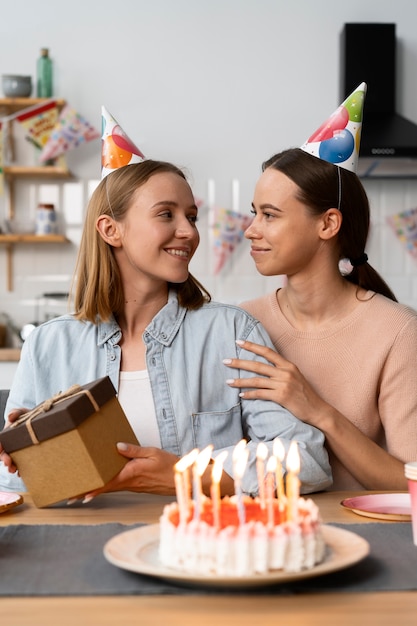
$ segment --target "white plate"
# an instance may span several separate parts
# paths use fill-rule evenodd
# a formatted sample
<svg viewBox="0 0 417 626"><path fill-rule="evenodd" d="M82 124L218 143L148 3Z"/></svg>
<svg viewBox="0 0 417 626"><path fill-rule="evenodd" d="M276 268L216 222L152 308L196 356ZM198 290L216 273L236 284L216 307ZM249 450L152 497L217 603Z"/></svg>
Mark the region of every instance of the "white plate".
<svg viewBox="0 0 417 626"><path fill-rule="evenodd" d="M409 493L394 493L390 494L371 494L349 498L342 501L341 505L362 516L379 519L384 519L388 521L411 521L411 503Z"/></svg>
<svg viewBox="0 0 417 626"><path fill-rule="evenodd" d="M213 574L204 575L184 573L161 565L158 558L159 535L159 524L153 524L129 530L119 534L110 539L104 546L104 554L107 560L114 565L127 570L193 586L198 585L211 586L250 587L292 581L314 577L343 569L356 563L369 554L369 545L367 541L354 533L346 530L326 525L322 526L324 538L327 546L325 560L312 569L295 572L273 571L246 577L220 576Z"/></svg>
<svg viewBox="0 0 417 626"><path fill-rule="evenodd" d="M24 498L19 494L11 492L0 492L0 514L22 503Z"/></svg>

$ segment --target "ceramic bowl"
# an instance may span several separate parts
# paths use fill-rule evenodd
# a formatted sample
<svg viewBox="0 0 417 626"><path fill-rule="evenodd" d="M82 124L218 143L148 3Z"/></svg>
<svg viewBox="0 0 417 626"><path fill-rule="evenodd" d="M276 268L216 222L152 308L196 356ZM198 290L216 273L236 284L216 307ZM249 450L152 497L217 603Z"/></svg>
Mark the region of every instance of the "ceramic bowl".
<svg viewBox="0 0 417 626"><path fill-rule="evenodd" d="M8 75L2 75L2 82L3 92L6 97L29 97L32 92L32 76Z"/></svg>
<svg viewBox="0 0 417 626"><path fill-rule="evenodd" d="M35 233L35 222L32 220L28 220L6 219L5 222L5 229L7 233L14 234L31 234Z"/></svg>

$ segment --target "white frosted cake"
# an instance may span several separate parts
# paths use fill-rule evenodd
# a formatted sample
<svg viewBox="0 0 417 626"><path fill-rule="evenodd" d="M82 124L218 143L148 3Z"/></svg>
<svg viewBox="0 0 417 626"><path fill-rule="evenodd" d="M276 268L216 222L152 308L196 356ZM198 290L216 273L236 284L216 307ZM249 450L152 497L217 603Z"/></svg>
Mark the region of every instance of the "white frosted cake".
<svg viewBox="0 0 417 626"><path fill-rule="evenodd" d="M212 499L202 495L197 515L195 511L195 506L191 501L187 518L180 520L180 510L177 502L165 506L160 521L159 559L163 565L183 572L201 574L215 574L221 576L250 576L276 570L295 572L311 568L324 559L325 545L321 530L318 508L311 499L297 498L291 509L276 498L262 507L259 498L242 497L239 504L236 495L219 500L215 514Z"/></svg>

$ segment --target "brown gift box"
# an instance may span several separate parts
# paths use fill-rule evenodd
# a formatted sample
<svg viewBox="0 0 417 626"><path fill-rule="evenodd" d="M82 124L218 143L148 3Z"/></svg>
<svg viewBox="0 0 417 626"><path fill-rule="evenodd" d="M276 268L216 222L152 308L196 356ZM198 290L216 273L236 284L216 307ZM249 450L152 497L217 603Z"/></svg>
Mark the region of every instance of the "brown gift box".
<svg viewBox="0 0 417 626"><path fill-rule="evenodd" d="M110 378L106 376L83 386L75 385L65 392L58 394L24 415L17 422L0 432L0 441L3 447L11 456L37 507L43 507L90 492L105 485L121 470L128 460L117 452L116 443L120 441L138 444L136 437L117 399Z"/></svg>

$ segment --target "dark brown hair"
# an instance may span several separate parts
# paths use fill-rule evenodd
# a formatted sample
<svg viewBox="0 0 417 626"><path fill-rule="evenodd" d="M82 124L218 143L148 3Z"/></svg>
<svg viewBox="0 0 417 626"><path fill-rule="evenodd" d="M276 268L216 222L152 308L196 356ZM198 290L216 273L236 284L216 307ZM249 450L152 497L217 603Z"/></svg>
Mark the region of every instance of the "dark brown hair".
<svg viewBox="0 0 417 626"><path fill-rule="evenodd" d="M319 215L330 208L339 208L342 214L342 224L338 234L339 254L339 259L349 259L353 266L352 271L344 276L345 279L365 289L374 291L396 301L397 299L387 284L374 268L366 261L365 248L369 233L370 219L370 211L368 198L365 190L360 180L356 174L311 155L298 148L286 150L273 156L263 163L262 170L272 168L281 172L291 179L299 188L298 199L306 205L313 215ZM363 261L356 266L357 260Z"/></svg>
<svg viewBox="0 0 417 626"><path fill-rule="evenodd" d="M161 173L173 173L186 180L185 172L170 163L148 159L138 163L119 168L102 180L92 195L88 205L73 283L74 289L74 309L76 318L96 323L100 320L107 321L113 314L117 316L124 308L124 295L118 266L115 260L112 247L103 240L96 228L97 219L101 215L108 215L117 220L122 220L130 206L134 193L154 175ZM168 285L177 290L180 305L190 309L197 309L205 302L211 300L210 295L205 289L190 273L185 283Z"/></svg>

